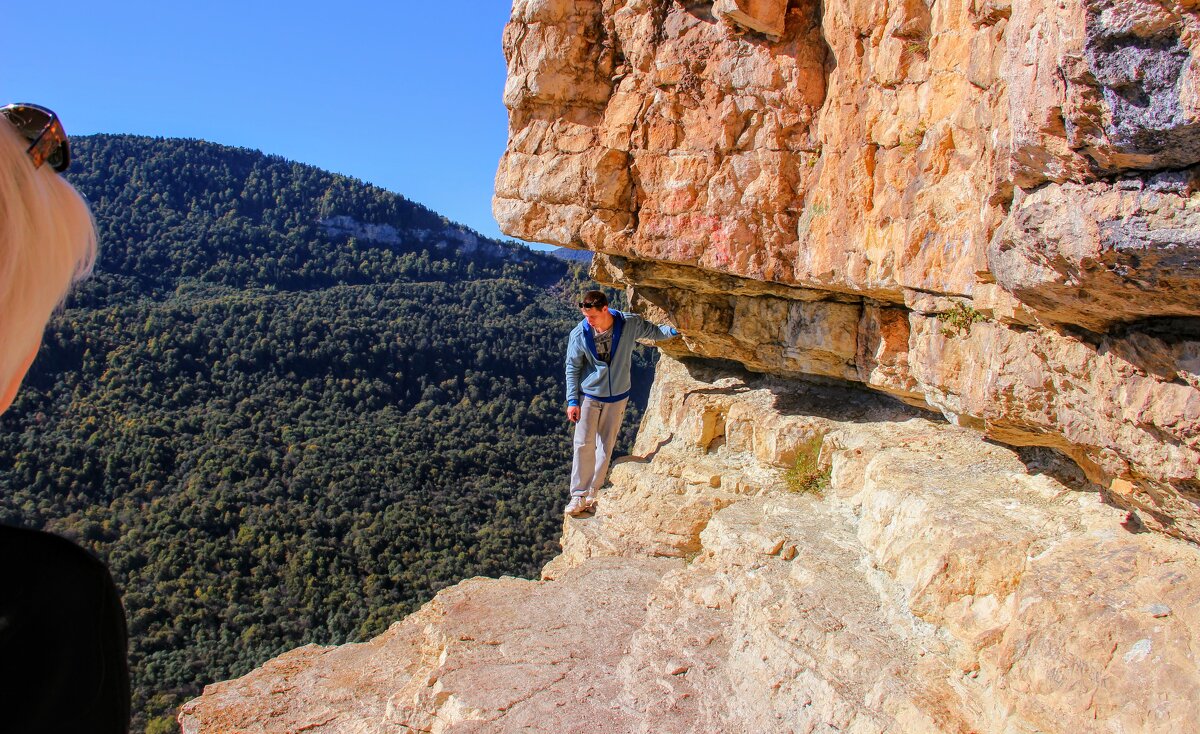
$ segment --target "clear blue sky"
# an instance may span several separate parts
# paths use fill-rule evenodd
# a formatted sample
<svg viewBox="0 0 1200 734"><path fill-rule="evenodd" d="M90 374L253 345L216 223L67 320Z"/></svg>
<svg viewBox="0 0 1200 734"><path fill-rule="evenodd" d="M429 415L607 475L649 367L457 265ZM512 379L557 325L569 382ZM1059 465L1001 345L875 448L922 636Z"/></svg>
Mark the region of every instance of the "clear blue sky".
<svg viewBox="0 0 1200 734"><path fill-rule="evenodd" d="M500 38L511 7L509 0L470 0L459 2L335 0L279 2L211 0L195 3L131 0L107 2L67 0L58 3L8 2L4 10L5 40L0 67L0 100L37 102L58 111L70 136L104 132L195 138L256 149L362 179L403 195L488 236L502 237L489 209L495 171L506 141L507 117L501 100L506 70Z"/></svg>

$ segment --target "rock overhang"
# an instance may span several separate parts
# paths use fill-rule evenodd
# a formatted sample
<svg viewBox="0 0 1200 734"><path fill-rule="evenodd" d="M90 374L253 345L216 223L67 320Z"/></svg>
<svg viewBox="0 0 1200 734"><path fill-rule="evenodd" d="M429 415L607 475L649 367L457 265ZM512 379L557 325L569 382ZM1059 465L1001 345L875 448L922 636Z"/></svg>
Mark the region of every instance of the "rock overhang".
<svg viewBox="0 0 1200 734"><path fill-rule="evenodd" d="M1068 453L1117 502L1137 511L1151 528L1200 541L1200 415L1195 338L1176 327L1200 316L1200 201L1195 164L1197 11L1185 2L1077 0L1061 8L1040 2L890 3L867 0L783 3L783 32L765 33L746 18L779 12L781 3L517 0L506 35L511 141L499 168L494 209L504 232L521 238L594 250L597 278L631 289L634 305L677 324L691 353L735 360L756 371L851 380L933 409L1009 443L1050 446Z"/></svg>

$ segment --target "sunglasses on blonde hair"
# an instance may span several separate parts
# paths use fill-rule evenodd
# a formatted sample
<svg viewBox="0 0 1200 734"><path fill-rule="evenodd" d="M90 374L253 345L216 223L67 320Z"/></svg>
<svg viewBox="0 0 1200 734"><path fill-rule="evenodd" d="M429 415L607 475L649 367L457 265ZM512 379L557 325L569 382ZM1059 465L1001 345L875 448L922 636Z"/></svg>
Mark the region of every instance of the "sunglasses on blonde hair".
<svg viewBox="0 0 1200 734"><path fill-rule="evenodd" d="M0 115L7 119L30 144L26 152L30 155L36 169L47 162L57 172L61 173L67 170L70 164L69 145L65 131L57 115L49 109L30 103L16 103L0 107Z"/></svg>

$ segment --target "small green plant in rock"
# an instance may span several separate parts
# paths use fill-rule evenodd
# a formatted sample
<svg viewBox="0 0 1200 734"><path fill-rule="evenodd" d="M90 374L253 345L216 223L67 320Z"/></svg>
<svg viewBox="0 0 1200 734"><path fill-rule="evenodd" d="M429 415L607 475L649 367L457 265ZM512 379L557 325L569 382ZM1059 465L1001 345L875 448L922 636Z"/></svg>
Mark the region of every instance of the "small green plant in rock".
<svg viewBox="0 0 1200 734"><path fill-rule="evenodd" d="M820 453L823 440L822 436L815 436L798 449L793 464L784 474L784 483L788 490L795 493L809 493L821 496L829 488L831 479L831 467L822 468L820 461Z"/></svg>
<svg viewBox="0 0 1200 734"><path fill-rule="evenodd" d="M903 149L907 151L911 151L920 147L924 139L927 129L925 123L921 122L902 139L899 145Z"/></svg>
<svg viewBox="0 0 1200 734"><path fill-rule="evenodd" d="M904 43L904 50L910 54L928 57L930 41L928 33L923 32L911 37Z"/></svg>
<svg viewBox="0 0 1200 734"><path fill-rule="evenodd" d="M913 40L905 44L905 50L909 53L915 55L926 56L928 53L928 44Z"/></svg>
<svg viewBox="0 0 1200 734"><path fill-rule="evenodd" d="M973 324L987 320L983 314L971 306L958 301L951 310L937 314L937 318L947 326L941 329L943 336L969 335Z"/></svg>

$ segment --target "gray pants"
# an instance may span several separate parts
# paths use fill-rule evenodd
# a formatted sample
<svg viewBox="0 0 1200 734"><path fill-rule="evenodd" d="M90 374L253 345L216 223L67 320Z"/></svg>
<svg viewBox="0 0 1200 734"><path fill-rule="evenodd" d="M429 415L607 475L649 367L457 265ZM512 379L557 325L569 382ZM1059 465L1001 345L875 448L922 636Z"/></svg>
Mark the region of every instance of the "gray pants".
<svg viewBox="0 0 1200 734"><path fill-rule="evenodd" d="M618 402L607 403L583 397L580 418L575 427L573 444L574 452L570 492L572 497L582 497L597 490L604 484L628 399L623 399Z"/></svg>

